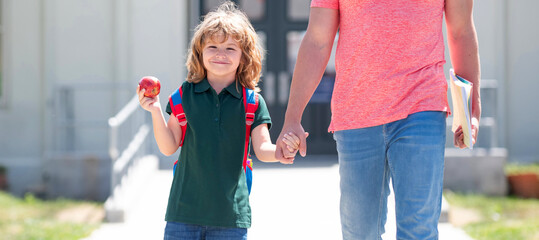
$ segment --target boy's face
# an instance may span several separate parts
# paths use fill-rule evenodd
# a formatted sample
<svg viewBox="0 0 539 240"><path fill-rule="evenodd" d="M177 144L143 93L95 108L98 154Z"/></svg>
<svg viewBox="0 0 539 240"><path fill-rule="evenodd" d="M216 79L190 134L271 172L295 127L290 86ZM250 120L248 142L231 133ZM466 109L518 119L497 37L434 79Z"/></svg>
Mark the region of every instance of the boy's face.
<svg viewBox="0 0 539 240"><path fill-rule="evenodd" d="M207 72L208 79L222 79L226 80L235 79L236 71L240 63L242 55L242 51L238 42L234 38L230 37L225 41L224 36L220 35L213 38L214 39L208 38L205 42L202 53L204 65Z"/></svg>

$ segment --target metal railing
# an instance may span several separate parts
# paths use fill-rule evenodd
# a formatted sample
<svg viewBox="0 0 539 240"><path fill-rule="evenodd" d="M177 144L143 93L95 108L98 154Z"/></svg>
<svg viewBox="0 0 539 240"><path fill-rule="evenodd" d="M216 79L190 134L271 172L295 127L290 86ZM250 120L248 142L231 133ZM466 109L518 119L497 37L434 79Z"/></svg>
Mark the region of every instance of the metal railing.
<svg viewBox="0 0 539 240"><path fill-rule="evenodd" d="M113 115L129 101L133 94L132 87L133 83L125 82L80 82L75 80L54 84L52 88L51 98L44 103L45 109L43 123L45 127L43 144L44 154L43 183L47 191L47 196L54 197L64 197L102 201L108 198L111 191L110 186L111 166L109 152L109 130L108 119ZM144 111L138 111L135 115L136 117L131 116L121 127L117 144L123 151L141 124L147 121ZM137 154L146 154L146 150L152 149L144 146ZM133 125L137 129L131 129Z"/></svg>
<svg viewBox="0 0 539 240"><path fill-rule="evenodd" d="M109 153L111 160L111 170L110 195L105 205L108 221L113 222L123 221L125 208L123 199L125 194L124 187L125 181L130 171L130 167L136 165L136 161L140 159L137 155L145 142L145 140L150 132L150 125L144 121L140 124L131 124L129 133L121 135L131 140L120 150L120 129L123 125L127 125L129 119L133 117L139 105L137 94L115 115L108 120L109 130Z"/></svg>

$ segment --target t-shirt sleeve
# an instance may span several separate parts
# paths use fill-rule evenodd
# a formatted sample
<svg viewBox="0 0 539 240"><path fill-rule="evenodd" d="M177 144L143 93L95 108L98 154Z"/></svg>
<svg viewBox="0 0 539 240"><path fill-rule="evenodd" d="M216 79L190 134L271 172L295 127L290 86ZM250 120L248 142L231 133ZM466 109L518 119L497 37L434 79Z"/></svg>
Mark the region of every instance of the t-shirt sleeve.
<svg viewBox="0 0 539 240"><path fill-rule="evenodd" d="M170 101L167 101L166 112L166 114L167 112L169 116L170 114L171 116L172 112L170 104Z"/></svg>
<svg viewBox="0 0 539 240"><path fill-rule="evenodd" d="M272 124L270 115L266 105L265 101L261 95L257 93L259 103L257 111L255 113L255 117L254 122L251 128L251 131L259 125L263 124L267 124L269 129L271 128L271 124Z"/></svg>
<svg viewBox="0 0 539 240"><path fill-rule="evenodd" d="M171 115L172 113L172 109L170 105L169 97L166 98L167 104L165 112L169 114L167 115ZM182 88L185 92L185 89L189 89L190 85L191 86L193 85L186 81L185 80L182 84Z"/></svg>
<svg viewBox="0 0 539 240"><path fill-rule="evenodd" d="M313 7L317 7L335 9L339 9L339 1L337 0L312 0L311 3L311 8Z"/></svg>

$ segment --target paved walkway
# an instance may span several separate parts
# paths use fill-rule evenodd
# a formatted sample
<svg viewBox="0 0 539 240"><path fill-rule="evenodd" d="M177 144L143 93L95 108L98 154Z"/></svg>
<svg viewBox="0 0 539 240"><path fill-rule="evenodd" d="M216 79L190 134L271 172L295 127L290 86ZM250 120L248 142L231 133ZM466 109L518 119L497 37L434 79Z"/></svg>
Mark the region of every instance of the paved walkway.
<svg viewBox="0 0 539 240"><path fill-rule="evenodd" d="M250 198L252 209L252 227L249 231L249 239L258 240L286 240L291 239L298 240L341 240L339 216L339 188L338 165L335 156L328 157L311 157L307 159L297 158L295 165L287 166L275 163L270 164L255 162L255 168L252 193ZM147 181L145 186L140 186L140 197L134 200L139 208L126 217L125 223L117 224L105 223L86 240L131 239L163 239L164 224L164 215L172 176L172 172L168 170L161 170ZM440 240L467 240L472 239L460 229L454 227L448 223L439 223ZM390 194L388 219L383 239L395 239L394 201Z"/></svg>

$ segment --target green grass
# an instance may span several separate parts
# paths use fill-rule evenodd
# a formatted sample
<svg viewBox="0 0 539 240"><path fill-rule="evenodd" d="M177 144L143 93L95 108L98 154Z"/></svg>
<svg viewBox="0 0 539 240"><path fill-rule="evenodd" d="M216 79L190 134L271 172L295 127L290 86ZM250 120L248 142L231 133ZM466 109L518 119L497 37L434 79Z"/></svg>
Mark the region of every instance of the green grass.
<svg viewBox="0 0 539 240"><path fill-rule="evenodd" d="M80 213L76 209L96 209L89 212L98 212L102 210L102 205L98 203L84 202L62 199L47 201L37 199L31 195L27 195L22 199L14 197L4 192L0 191L0 235L2 240L31 240L35 239L46 240L67 239L78 239L86 237L99 226L101 220L87 220L81 217Z"/></svg>
<svg viewBox="0 0 539 240"><path fill-rule="evenodd" d="M539 199L523 199L512 197L492 197L480 195L469 195L446 192L443 194L452 207L457 207L474 210L480 214L480 220L467 224L462 228L473 238L479 240L520 240L539 240Z"/></svg>
<svg viewBox="0 0 539 240"><path fill-rule="evenodd" d="M510 163L511 164L507 164L504 169L505 173L510 175L511 174L528 173L532 173L539 174L539 163L528 164L524 164Z"/></svg>

